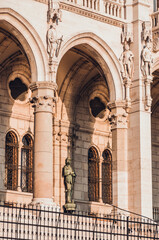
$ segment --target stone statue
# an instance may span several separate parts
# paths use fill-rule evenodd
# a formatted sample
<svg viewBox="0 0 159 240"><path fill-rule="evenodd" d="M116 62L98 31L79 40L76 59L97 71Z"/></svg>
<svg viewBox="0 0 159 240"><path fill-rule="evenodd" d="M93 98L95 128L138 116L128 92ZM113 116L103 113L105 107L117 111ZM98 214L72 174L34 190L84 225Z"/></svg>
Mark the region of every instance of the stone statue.
<svg viewBox="0 0 159 240"><path fill-rule="evenodd" d="M55 23L51 25L50 26L50 27L47 32L47 51L49 55L50 59L51 60L56 57L58 56L59 50L61 45L62 37L58 39L57 34L56 27L56 23Z"/></svg>
<svg viewBox="0 0 159 240"><path fill-rule="evenodd" d="M141 56L141 69L144 77L145 76L151 76L151 68L153 61L151 49L150 42L148 39L145 43L145 45L142 51Z"/></svg>
<svg viewBox="0 0 159 240"><path fill-rule="evenodd" d="M134 62L133 60L134 56L132 52L131 53L129 45L126 41L124 44L124 50L122 54L121 55L120 59L119 59L122 65L122 68L123 66L121 73L122 71L122 76L123 78L127 78L132 79L134 68Z"/></svg>
<svg viewBox="0 0 159 240"><path fill-rule="evenodd" d="M74 182L76 175L71 166L71 160L72 159L68 158L66 159L66 163L64 167L64 181L66 189L66 204L73 203L72 198L73 188Z"/></svg>

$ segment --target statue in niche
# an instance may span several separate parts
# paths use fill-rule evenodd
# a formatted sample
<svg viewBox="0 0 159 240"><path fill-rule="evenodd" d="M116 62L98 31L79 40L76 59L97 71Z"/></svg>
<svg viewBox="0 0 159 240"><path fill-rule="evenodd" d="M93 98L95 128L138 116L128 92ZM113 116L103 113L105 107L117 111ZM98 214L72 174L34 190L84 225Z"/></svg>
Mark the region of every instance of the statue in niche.
<svg viewBox="0 0 159 240"><path fill-rule="evenodd" d="M58 57L58 54L60 49L63 36L60 38L57 37L56 24L57 23L52 23L54 24L50 25L50 27L47 32L47 51L49 55L50 59L51 60L56 57Z"/></svg>
<svg viewBox="0 0 159 240"><path fill-rule="evenodd" d="M151 76L151 68L153 61L151 48L150 44L150 40L148 38L145 43L145 47L144 45L141 55L141 69L144 77L145 76Z"/></svg>
<svg viewBox="0 0 159 240"><path fill-rule="evenodd" d="M119 59L122 65L122 72L121 70L122 76L123 78L127 78L132 79L134 68L134 60L133 62L134 56L131 50L130 49L129 45L125 40L124 46L124 50L122 54L121 55L120 59Z"/></svg>
<svg viewBox="0 0 159 240"><path fill-rule="evenodd" d="M66 194L66 202L65 206L66 210L75 210L75 205L72 199L73 191L74 182L76 177L76 175L71 166L71 158L67 158L65 162L65 165L63 170L64 180L66 191L65 190Z"/></svg>

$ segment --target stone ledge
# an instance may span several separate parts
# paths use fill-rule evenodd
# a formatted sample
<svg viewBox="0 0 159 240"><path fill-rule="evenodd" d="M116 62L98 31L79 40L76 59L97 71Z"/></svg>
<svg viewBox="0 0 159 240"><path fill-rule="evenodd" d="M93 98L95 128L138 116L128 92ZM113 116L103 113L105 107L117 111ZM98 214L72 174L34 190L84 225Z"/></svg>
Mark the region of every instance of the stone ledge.
<svg viewBox="0 0 159 240"><path fill-rule="evenodd" d="M33 196L33 194L31 193L23 192L8 190L0 190L0 199L1 201L10 202L15 202L25 204L30 204L32 200Z"/></svg>

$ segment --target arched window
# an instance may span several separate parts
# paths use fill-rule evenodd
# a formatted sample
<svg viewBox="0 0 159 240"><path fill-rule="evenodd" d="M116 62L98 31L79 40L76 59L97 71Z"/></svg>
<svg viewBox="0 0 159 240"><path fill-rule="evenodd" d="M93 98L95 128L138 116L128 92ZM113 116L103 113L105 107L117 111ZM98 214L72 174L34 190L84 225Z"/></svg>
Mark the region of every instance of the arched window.
<svg viewBox="0 0 159 240"><path fill-rule="evenodd" d="M95 147L91 147L88 151L88 197L90 201L98 201L99 199L99 159L97 149L96 151Z"/></svg>
<svg viewBox="0 0 159 240"><path fill-rule="evenodd" d="M11 131L7 133L5 141L5 175L6 179L5 184L7 188L7 189L12 190L17 190L18 182L18 140L16 134L12 131Z"/></svg>
<svg viewBox="0 0 159 240"><path fill-rule="evenodd" d="M103 156L102 169L102 199L104 203L106 203L111 204L112 202L112 157L111 152L108 149L104 150L104 151L102 155Z"/></svg>
<svg viewBox="0 0 159 240"><path fill-rule="evenodd" d="M30 135L28 134L24 136L22 140L23 145L21 151L21 188L23 192L33 192L33 141Z"/></svg>

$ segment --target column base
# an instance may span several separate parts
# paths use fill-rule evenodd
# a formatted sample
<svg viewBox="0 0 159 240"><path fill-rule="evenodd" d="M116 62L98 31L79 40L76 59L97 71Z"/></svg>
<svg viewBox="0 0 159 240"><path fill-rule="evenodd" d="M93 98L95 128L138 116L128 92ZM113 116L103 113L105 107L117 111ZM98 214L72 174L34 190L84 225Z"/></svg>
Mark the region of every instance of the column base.
<svg viewBox="0 0 159 240"><path fill-rule="evenodd" d="M53 203L53 199L49 198L33 198L32 203L31 201L31 205L33 205L43 207L51 207L54 211L58 211L59 213L60 209L60 206L54 202Z"/></svg>

